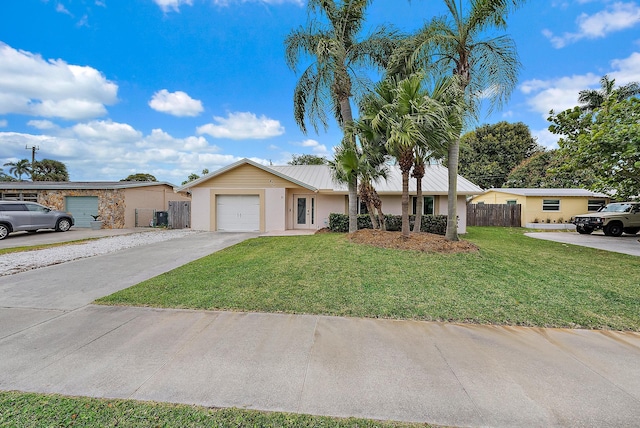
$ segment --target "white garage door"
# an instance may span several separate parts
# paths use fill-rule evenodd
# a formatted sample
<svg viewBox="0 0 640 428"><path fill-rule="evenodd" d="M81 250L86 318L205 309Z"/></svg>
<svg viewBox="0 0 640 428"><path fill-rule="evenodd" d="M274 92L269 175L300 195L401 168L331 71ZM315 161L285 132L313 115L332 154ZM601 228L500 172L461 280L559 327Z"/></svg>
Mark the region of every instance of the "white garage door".
<svg viewBox="0 0 640 428"><path fill-rule="evenodd" d="M216 216L217 220L217 230L222 231L259 231L260 227L260 200L258 195L220 195L216 196L217 206Z"/></svg>

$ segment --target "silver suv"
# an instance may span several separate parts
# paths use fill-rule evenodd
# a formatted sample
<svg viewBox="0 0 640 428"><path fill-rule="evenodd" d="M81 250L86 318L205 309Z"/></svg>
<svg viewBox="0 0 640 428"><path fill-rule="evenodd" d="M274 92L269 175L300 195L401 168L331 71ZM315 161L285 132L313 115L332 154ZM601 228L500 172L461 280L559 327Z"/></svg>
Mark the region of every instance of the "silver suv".
<svg viewBox="0 0 640 428"><path fill-rule="evenodd" d="M35 232L39 229L52 229L63 232L68 231L74 224L74 219L71 213L54 210L39 204L33 202L17 201L0 201L0 240L5 238L12 232L22 231Z"/></svg>

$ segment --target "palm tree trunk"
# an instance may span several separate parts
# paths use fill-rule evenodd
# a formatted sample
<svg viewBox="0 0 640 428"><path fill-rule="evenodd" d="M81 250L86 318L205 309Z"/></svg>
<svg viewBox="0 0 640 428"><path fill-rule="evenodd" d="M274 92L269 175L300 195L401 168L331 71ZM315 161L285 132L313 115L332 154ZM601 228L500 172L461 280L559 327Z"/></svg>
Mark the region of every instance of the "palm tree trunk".
<svg viewBox="0 0 640 428"><path fill-rule="evenodd" d="M410 229L408 209L409 203L409 171L402 171L402 200L401 204L402 208L402 236L408 238L410 234Z"/></svg>
<svg viewBox="0 0 640 428"><path fill-rule="evenodd" d="M417 200L416 203L416 212L413 233L421 233L421 223L422 215L424 208L424 199L422 195L421 178L417 178L416 184L417 188L416 195Z"/></svg>
<svg viewBox="0 0 640 428"><path fill-rule="evenodd" d="M369 182L362 180L360 181L359 188L360 201L365 203L372 225L372 229L378 229L378 222L375 213L375 208L372 199L371 191L372 187Z"/></svg>
<svg viewBox="0 0 640 428"><path fill-rule="evenodd" d="M354 176L350 178L348 185L348 195L349 203L348 201L349 211L349 233L357 232L357 178L358 177Z"/></svg>
<svg viewBox="0 0 640 428"><path fill-rule="evenodd" d="M416 180L416 213L413 231L413 233L421 233L421 225L422 217L424 209L424 201L422 189L422 180L424 176L425 172L425 162L421 159L416 159L416 163L414 167L413 176Z"/></svg>
<svg viewBox="0 0 640 428"><path fill-rule="evenodd" d="M372 203L377 211L378 215L378 220L381 231L386 231L386 223L384 215L382 209L382 202L374 187L372 185L372 193L371 195L372 199Z"/></svg>
<svg viewBox="0 0 640 428"><path fill-rule="evenodd" d="M458 138L448 147L448 212L446 233L445 238L450 241L458 241L459 239L457 231L457 179L458 171L459 151L460 139Z"/></svg>

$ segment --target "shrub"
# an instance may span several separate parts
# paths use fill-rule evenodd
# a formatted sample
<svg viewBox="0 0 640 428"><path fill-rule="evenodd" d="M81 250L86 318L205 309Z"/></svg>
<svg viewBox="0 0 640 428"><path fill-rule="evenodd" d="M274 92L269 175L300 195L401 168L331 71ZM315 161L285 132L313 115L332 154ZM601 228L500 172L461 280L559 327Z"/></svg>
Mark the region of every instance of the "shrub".
<svg viewBox="0 0 640 428"><path fill-rule="evenodd" d="M447 216L443 215L422 215L421 231L434 234L445 235L446 233ZM349 218L347 214L331 213L329 216L329 229L333 232L344 233L348 232L349 226ZM402 224L402 217L399 215L385 215L385 223L388 231L400 231ZM358 215L358 229L371 229L372 225L369 215ZM415 215L410 215L410 226L412 229L415 221Z"/></svg>

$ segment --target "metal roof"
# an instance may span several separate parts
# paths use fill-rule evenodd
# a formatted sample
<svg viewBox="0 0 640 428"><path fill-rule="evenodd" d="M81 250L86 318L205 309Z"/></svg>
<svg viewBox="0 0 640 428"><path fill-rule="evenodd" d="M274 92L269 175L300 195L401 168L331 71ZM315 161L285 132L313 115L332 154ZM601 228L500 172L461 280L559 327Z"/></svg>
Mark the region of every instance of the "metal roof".
<svg viewBox="0 0 640 428"><path fill-rule="evenodd" d="M176 190L173 184L166 182L150 182L128 181L124 182L120 181L110 182L105 181L97 182L75 182L31 181L16 181L12 182L0 182L0 190L88 190L120 189L146 187L161 185L166 185Z"/></svg>
<svg viewBox="0 0 640 428"><path fill-rule="evenodd" d="M611 196L606 194L578 188L499 188L492 188L485 191L483 194L485 194L493 191L496 192L512 194L523 196L554 197L587 197L608 198Z"/></svg>
<svg viewBox="0 0 640 428"><path fill-rule="evenodd" d="M304 165L268 166L262 165L248 159L244 159L220 169L191 182L177 189L177 191L186 190L219 175L223 174L244 164L249 164L313 191L341 193L348 193L347 185L334 182L329 166L323 165ZM434 195L446 195L448 191L448 168L438 165L427 165L424 177L422 181L423 192ZM377 192L381 194L401 194L402 188L402 180L399 168L393 164L388 166L389 171L387 179L380 179L375 184ZM458 176L458 195L474 195L482 193L482 189L463 177ZM415 179L410 179L409 191L416 193L416 186Z"/></svg>
<svg viewBox="0 0 640 428"><path fill-rule="evenodd" d="M270 168L278 171L283 174L305 182L321 190L346 193L348 189L346 184L334 182L329 167L325 165L300 165L298 166L271 166ZM434 195L448 195L448 169L440 165L425 165L425 175L422 180L422 188L423 192ZM377 180L374 185L378 194L400 194L402 190L402 177L399 166L389 164L387 178ZM475 195L481 193L482 189L458 174L458 195ZM411 178L409 182L409 192L416 193L416 180Z"/></svg>

